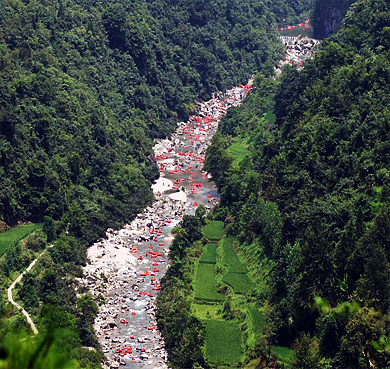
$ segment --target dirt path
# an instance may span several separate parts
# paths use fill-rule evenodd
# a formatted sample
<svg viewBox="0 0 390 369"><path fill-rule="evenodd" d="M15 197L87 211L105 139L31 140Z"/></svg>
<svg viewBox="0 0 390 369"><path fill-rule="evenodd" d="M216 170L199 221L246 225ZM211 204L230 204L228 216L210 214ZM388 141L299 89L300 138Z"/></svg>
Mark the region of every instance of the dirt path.
<svg viewBox="0 0 390 369"><path fill-rule="evenodd" d="M23 314L26 318L31 327L32 331L33 329L34 334L38 334L38 331L34 323L29 315L26 310L13 300L12 291L16 285L16 284L20 282L23 277L25 273L29 272L33 267L41 256L47 251L45 250L41 253L40 253L38 257L34 260L32 262L26 269L11 285L8 289L8 301L22 311ZM53 245L52 245L48 247L53 247Z"/></svg>

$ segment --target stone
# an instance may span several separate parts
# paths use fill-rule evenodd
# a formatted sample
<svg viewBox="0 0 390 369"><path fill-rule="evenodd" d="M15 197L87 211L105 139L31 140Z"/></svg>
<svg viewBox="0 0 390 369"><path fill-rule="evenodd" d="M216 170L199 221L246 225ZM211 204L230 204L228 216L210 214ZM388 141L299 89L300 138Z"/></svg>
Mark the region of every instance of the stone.
<svg viewBox="0 0 390 369"><path fill-rule="evenodd" d="M146 360L150 357L145 353L141 353L140 356L141 359Z"/></svg>
<svg viewBox="0 0 390 369"><path fill-rule="evenodd" d="M116 327L117 325L117 324L114 318L112 317L108 317L106 320L107 325L112 328Z"/></svg>

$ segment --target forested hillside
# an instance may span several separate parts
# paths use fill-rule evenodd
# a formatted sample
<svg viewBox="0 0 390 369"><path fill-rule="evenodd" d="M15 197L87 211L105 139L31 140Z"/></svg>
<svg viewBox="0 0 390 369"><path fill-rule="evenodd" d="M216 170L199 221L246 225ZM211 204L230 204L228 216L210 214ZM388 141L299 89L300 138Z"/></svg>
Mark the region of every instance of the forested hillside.
<svg viewBox="0 0 390 369"><path fill-rule="evenodd" d="M269 332L266 345L279 344L297 349L294 368L384 368L390 365L388 342L390 336L388 319L390 284L389 152L390 58L390 7L386 0L361 0L353 4L337 34L323 42L314 59L306 63L302 72L290 67L278 81L264 77L257 77L254 91L240 108L231 109L223 120L206 157L206 167L212 172L221 192L221 203L213 216L225 222L225 232L235 238L238 251L254 271L253 276L261 275L265 264L272 265L271 269L256 291L259 305L265 308ZM247 150L246 158L239 161L234 148L239 144ZM260 356L269 361L265 350Z"/></svg>
<svg viewBox="0 0 390 369"><path fill-rule="evenodd" d="M312 10L315 2L315 0L267 0L266 2L268 6L272 12L275 16L277 21L280 25L289 25L302 22L303 17L308 17Z"/></svg>
<svg viewBox="0 0 390 369"><path fill-rule="evenodd" d="M1 7L1 162L1 181L0 213L5 222L11 225L18 220L40 220L44 215L70 222L70 233L85 234L86 224L100 226L122 221L142 207L152 198L147 183L157 175L153 161L148 157L151 153L151 139L164 136L173 130L177 119L191 112L194 100L207 97L212 92L247 79L254 72L264 68L271 72L274 58L280 50L272 32L273 18L262 4L233 2L229 7L211 2L184 2L170 5L164 2L127 1L111 3L78 2L4 1ZM84 223L73 224L79 216L87 218ZM94 228L90 237L97 236Z"/></svg>
<svg viewBox="0 0 390 369"><path fill-rule="evenodd" d="M15 344L12 350L25 352L9 365L23 365L36 347L14 338L9 332L28 331L25 320L6 305L5 290L21 271L49 244L54 243L17 291L17 301L27 309L42 332L47 332L49 327L58 330L56 347L61 347L61 354L49 364L34 354L34 360L41 360L44 367L62 367L67 360L71 360L71 366L92 367L99 366L101 354L80 349L82 345L97 347L92 325L98 307L84 289L76 293L74 277L81 277L81 265L86 263L86 246L104 234L107 227L117 227L132 218L152 200L151 183L158 175L152 152L152 139L168 135L175 129L177 120L186 118L194 109L195 100L209 98L212 92L245 82L258 71L269 77L283 50L275 34L276 22L288 16L293 17L310 8L311 1L280 0L276 8L274 2L228 0L196 1L142 0L94 1L90 0L60 1L30 0L5 0L0 3L0 223L12 226L22 221L44 222L43 231L38 230L20 243L16 242L0 260L1 296L0 300L1 324L0 338ZM53 339L50 329L45 339L37 342L37 349L46 352L52 347ZM5 353L1 344L1 359Z"/></svg>

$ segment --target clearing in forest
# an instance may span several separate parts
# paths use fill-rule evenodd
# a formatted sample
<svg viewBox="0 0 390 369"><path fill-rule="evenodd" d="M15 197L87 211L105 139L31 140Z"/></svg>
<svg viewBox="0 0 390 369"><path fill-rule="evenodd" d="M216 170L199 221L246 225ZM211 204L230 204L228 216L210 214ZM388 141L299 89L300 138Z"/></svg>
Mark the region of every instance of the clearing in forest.
<svg viewBox="0 0 390 369"><path fill-rule="evenodd" d="M12 228L5 232L0 233L0 256L6 252L8 248L17 242L26 237L34 230L42 227L41 222L36 224L20 225L16 227Z"/></svg>
<svg viewBox="0 0 390 369"><path fill-rule="evenodd" d="M222 301L226 298L217 292L216 287L216 273L214 264L203 263L199 263L197 269L195 285L195 299L212 302L218 302Z"/></svg>
<svg viewBox="0 0 390 369"><path fill-rule="evenodd" d="M292 364L293 361L295 357L295 351L287 347L279 346L273 346L272 349L276 354L279 362L285 364Z"/></svg>
<svg viewBox="0 0 390 369"><path fill-rule="evenodd" d="M245 265L242 264L237 255L235 249L234 251L233 245L234 239L230 237L229 238L225 238L222 243L222 260L224 265L228 268L229 272L240 273L247 273L248 271Z"/></svg>
<svg viewBox="0 0 390 369"><path fill-rule="evenodd" d="M199 260L200 263L204 263L215 264L216 262L216 254L217 244L212 244L208 243L210 244L206 244L203 248L201 256Z"/></svg>
<svg viewBox="0 0 390 369"><path fill-rule="evenodd" d="M228 272L223 277L222 281L228 285L232 287L235 293L249 293L253 290L254 286L254 285L250 280L247 275L247 274L240 273L236 273Z"/></svg>
<svg viewBox="0 0 390 369"><path fill-rule="evenodd" d="M255 338L257 338L262 334L266 320L265 316L257 309L255 308L250 308L249 311L251 324Z"/></svg>
<svg viewBox="0 0 390 369"><path fill-rule="evenodd" d="M272 110L270 110L265 113L264 118L270 122L271 123L275 123L276 119L276 116Z"/></svg>
<svg viewBox="0 0 390 369"><path fill-rule="evenodd" d="M203 235L209 240L212 241L218 241L222 238L224 231L224 223L221 221L213 221L203 227L202 230Z"/></svg>
<svg viewBox="0 0 390 369"><path fill-rule="evenodd" d="M241 344L242 336L240 328L237 322L231 322L215 320L207 320L205 340L206 356L209 361L213 363L229 365L234 365L239 363L242 353L243 355Z"/></svg>
<svg viewBox="0 0 390 369"><path fill-rule="evenodd" d="M249 146L248 140L246 139L234 138L233 142L228 148L228 152L231 153L234 158L237 162L239 162L245 158L250 152L248 148Z"/></svg>

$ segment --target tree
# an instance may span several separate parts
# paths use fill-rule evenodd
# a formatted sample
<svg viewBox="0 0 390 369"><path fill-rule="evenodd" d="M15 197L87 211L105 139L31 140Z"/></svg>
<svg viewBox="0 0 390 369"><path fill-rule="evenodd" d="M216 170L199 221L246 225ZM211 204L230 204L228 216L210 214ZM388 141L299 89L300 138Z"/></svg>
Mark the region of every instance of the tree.
<svg viewBox="0 0 390 369"><path fill-rule="evenodd" d="M212 174L212 177L216 184L220 191L227 179L226 175L233 160L232 156L226 151L227 142L218 130L214 135L212 139L211 145L207 148L206 155L206 159L204 163L204 169Z"/></svg>
<svg viewBox="0 0 390 369"><path fill-rule="evenodd" d="M188 240L190 244L202 237L201 228L202 225L201 220L198 216L186 215L184 215L181 225L185 230L188 236Z"/></svg>
<svg viewBox="0 0 390 369"><path fill-rule="evenodd" d="M35 308L39 306L39 302L38 297L36 286L36 276L35 276L30 272L31 273L26 273L23 278L23 282L21 287L19 291L18 292L19 297L23 300L23 304L27 309L30 308Z"/></svg>
<svg viewBox="0 0 390 369"><path fill-rule="evenodd" d="M380 313L376 312L372 309L364 307L359 310L349 321L345 329L345 333L341 340L340 355L341 367L344 369L354 369L361 368L370 369L372 364L375 366L382 361L382 354L377 352L372 345L372 342L377 342L385 332L385 322L382 318Z"/></svg>
<svg viewBox="0 0 390 369"><path fill-rule="evenodd" d="M296 352L294 362L292 366L293 369L305 369L309 368L314 369L320 369L320 359L318 347L318 343L311 338L309 333L302 332L299 337L295 342L294 347Z"/></svg>
<svg viewBox="0 0 390 369"><path fill-rule="evenodd" d="M42 230L46 234L47 238L47 242L49 243L53 241L55 237L55 226L54 221L51 217L47 216L44 217L44 222Z"/></svg>
<svg viewBox="0 0 390 369"><path fill-rule="evenodd" d="M341 343L341 338L344 334L347 320L342 317L334 311L332 311L324 316L319 318L317 322L317 326L319 331L319 339L320 337L319 347L321 354L325 356L330 358L335 356L339 350Z"/></svg>
<svg viewBox="0 0 390 369"><path fill-rule="evenodd" d="M201 204L196 208L195 212L195 216L200 220L202 225L204 225L204 217L206 214L206 209L204 205L205 204Z"/></svg>
<svg viewBox="0 0 390 369"><path fill-rule="evenodd" d="M38 292L40 300L41 300L45 303L51 303L55 302L57 298L56 295L58 288L57 289L58 282L57 278L59 278L58 273L52 268L45 270L45 271L41 279Z"/></svg>
<svg viewBox="0 0 390 369"><path fill-rule="evenodd" d="M186 251L189 245L190 245L189 236L185 229L181 227L177 226L172 229L172 234L176 235L175 236L170 248L170 255L171 259L177 258L182 261L186 253Z"/></svg>
<svg viewBox="0 0 390 369"><path fill-rule="evenodd" d="M77 303L77 312L78 326L81 338L83 345L90 346L97 346L97 340L94 334L93 327L94 321L96 316L98 312L98 307L90 294L84 294L78 298Z"/></svg>

